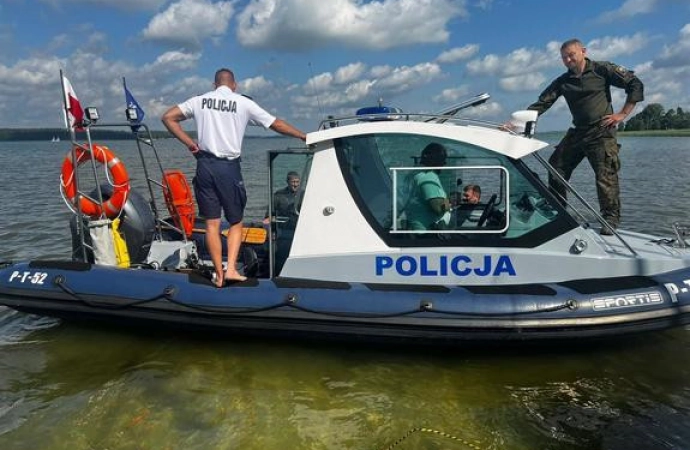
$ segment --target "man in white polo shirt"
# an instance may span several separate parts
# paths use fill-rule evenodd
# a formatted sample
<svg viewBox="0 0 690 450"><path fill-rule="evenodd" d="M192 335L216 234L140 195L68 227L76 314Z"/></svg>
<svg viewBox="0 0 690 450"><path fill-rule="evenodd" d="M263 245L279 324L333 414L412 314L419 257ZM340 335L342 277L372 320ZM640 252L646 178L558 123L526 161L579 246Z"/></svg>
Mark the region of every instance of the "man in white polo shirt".
<svg viewBox="0 0 690 450"><path fill-rule="evenodd" d="M235 265L241 243L243 214L246 203L246 192L242 177L240 165L241 148L246 126L250 121L284 135L306 140L306 134L286 122L271 115L249 98L236 93L236 82L232 71L223 67L215 73L215 90L197 96L169 109L162 117L162 122L171 133L187 147L197 160L196 175L193 182L200 215L205 218L206 244L214 266L216 287L223 287L226 282L245 281L245 277L238 272ZM227 237L227 269L222 271L222 244L220 236L221 216L223 212L230 226ZM196 143L183 129L180 122L191 118L195 119L197 130Z"/></svg>

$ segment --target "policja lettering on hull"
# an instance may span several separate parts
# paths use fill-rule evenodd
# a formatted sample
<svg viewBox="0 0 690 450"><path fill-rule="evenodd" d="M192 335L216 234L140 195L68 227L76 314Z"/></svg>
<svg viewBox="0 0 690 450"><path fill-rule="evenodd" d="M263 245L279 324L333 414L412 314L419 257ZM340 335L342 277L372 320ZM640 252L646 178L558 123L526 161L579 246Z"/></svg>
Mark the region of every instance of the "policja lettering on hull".
<svg viewBox="0 0 690 450"><path fill-rule="evenodd" d="M208 98L202 99L201 109L211 109L220 111L225 112L230 112L235 113L237 110L237 106L235 101L222 99Z"/></svg>
<svg viewBox="0 0 690 450"><path fill-rule="evenodd" d="M383 276L385 272L392 269L400 276L409 276L444 277L450 275L462 277L473 275L481 277L492 276L516 276L516 272L509 255L499 255L495 261L493 255L484 255L481 262L475 263L470 256L462 255L450 256L441 254L436 261L435 257L425 256L414 256L404 255L396 258L385 256L376 256L376 276Z"/></svg>

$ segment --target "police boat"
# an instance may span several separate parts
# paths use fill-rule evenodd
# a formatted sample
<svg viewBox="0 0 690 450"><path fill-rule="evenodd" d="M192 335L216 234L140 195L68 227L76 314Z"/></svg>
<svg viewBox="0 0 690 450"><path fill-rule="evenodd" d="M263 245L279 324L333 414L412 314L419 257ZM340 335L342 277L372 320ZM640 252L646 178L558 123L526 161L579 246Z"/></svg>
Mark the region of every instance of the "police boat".
<svg viewBox="0 0 690 450"><path fill-rule="evenodd" d="M129 185L126 169L112 151L91 142L89 131L99 123L85 123L87 144L75 142L63 165L61 189L72 214L73 257L69 260L38 260L0 264L0 303L16 310L67 319L114 322L123 326L161 326L277 336L427 343L509 340L519 341L607 337L669 328L690 322L690 250L687 224L676 223L668 236L655 236L616 229L601 235L608 223L564 180L570 198L556 198L543 180L558 174L538 153L549 145L533 137L537 116L528 111L514 113L511 128L461 117L456 113L488 99L485 93L437 114L409 114L393 108L367 108L350 117L330 117L308 136L306 148L268 151L269 224L248 224L237 266L250 278L218 289L211 281L203 234L185 176L162 167L146 124L142 124L132 133L141 154L154 155L154 170L146 169L146 185L140 191ZM303 186L290 210L279 211L270 194L280 187L287 171L299 172ZM78 175L81 162L89 160L83 168L106 166L110 182L87 189L86 175ZM480 186L481 194L473 203L465 200L466 185ZM440 213L429 205L440 197Z"/></svg>

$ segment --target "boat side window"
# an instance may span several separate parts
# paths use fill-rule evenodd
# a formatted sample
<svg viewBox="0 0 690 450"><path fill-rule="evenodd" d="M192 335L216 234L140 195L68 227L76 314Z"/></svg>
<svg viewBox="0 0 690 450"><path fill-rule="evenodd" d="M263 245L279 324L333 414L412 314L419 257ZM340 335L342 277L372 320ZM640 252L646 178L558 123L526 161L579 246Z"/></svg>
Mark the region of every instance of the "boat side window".
<svg viewBox="0 0 690 450"><path fill-rule="evenodd" d="M441 230L448 234L503 233L507 227L509 210L506 206L506 201L509 196L508 172L501 166L454 165L449 167L410 167L390 168L396 187L395 193L397 197L392 206L396 218L391 228L391 233L404 233L425 234ZM433 206L434 199L443 206L435 210Z"/></svg>
<svg viewBox="0 0 690 450"><path fill-rule="evenodd" d="M340 165L351 192L366 218L383 239L391 245L400 246L443 245L535 245L534 235L543 240L554 236L554 223L565 220L541 181L521 162L483 148L452 140L422 135L400 134L376 134L337 139L335 145Z"/></svg>

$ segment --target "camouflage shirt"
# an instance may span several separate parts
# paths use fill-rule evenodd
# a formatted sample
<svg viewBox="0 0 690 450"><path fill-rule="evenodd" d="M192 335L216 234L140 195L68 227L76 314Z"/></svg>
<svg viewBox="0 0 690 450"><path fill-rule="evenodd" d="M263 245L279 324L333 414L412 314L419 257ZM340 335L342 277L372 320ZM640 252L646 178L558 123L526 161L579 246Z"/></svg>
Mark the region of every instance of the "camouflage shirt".
<svg viewBox="0 0 690 450"><path fill-rule="evenodd" d="M613 63L586 59L584 71L579 77L569 71L556 78L540 95L538 101L529 106L528 109L537 111L540 115L550 108L561 95L565 98L573 118L573 125L577 128L588 128L597 125L603 116L613 113L610 87L613 86L624 89L627 95L626 102L636 103L643 100L643 84L632 71Z"/></svg>

